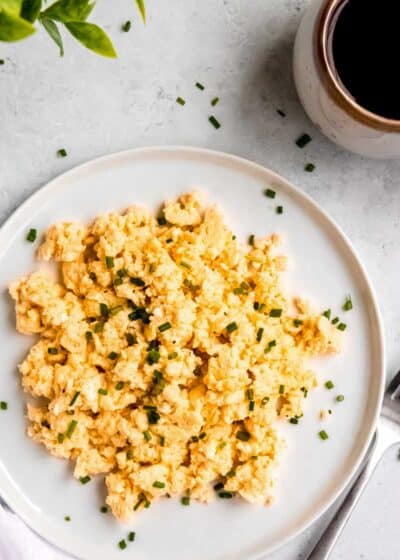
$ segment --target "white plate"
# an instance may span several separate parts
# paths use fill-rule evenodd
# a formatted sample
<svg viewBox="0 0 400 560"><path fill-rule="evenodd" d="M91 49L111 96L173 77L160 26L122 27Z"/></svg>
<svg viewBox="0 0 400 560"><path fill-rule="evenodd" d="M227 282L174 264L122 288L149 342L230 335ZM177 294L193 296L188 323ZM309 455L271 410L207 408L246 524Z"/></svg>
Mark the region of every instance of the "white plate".
<svg viewBox="0 0 400 560"><path fill-rule="evenodd" d="M81 559L114 560L124 554L139 560L255 560L282 544L316 519L336 498L356 469L374 430L384 385L384 356L382 327L374 295L364 270L345 236L323 211L303 193L269 170L234 156L198 149L165 147L129 151L101 158L70 171L37 192L17 210L0 231L0 311L1 371L0 400L9 401L9 411L0 411L0 494L28 525L50 542ZM55 459L25 436L24 400L16 367L33 340L15 333L13 311L6 289L10 281L38 267L33 258L34 247L24 239L29 228L37 228L40 233L56 220L71 219L90 220L98 213L123 209L135 202L156 208L162 200L198 187L208 193L210 201L219 204L236 233L245 240L250 233L261 235L276 232L283 234L292 266L287 276L290 289L296 294L304 295L321 308L331 307L348 325L343 352L339 356L314 362L322 385L306 401L305 418L296 426L281 422L280 428L287 436L288 446L282 458L276 490L276 502L270 507L257 507L238 500L216 502L208 506L194 503L183 508L178 500L162 500L139 515L133 525L125 526L98 511L106 495L102 477L83 486L73 478L71 465L66 461ZM133 529L138 536L125 553L118 549L117 542ZM353 296L354 310L346 314L340 310L347 293ZM329 407L333 413L326 424L318 421L318 410ZM278 192L275 200L268 199L261 193L269 185ZM321 441L317 434L323 427L330 433L329 441ZM329 392L322 384L330 378L335 382L335 389ZM339 393L345 394L345 401L337 404L333 398ZM284 207L284 215L276 215L275 208L278 204ZM64 515L71 515L71 523L64 522Z"/></svg>

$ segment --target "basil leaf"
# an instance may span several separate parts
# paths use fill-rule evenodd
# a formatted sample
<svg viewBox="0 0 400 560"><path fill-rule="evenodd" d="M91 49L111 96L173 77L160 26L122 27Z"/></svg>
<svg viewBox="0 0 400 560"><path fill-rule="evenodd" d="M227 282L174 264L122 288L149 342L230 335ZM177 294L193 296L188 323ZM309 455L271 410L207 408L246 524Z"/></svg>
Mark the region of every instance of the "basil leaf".
<svg viewBox="0 0 400 560"><path fill-rule="evenodd" d="M42 4L42 0L23 0L21 11L21 17L26 20L32 23L36 20L40 12Z"/></svg>
<svg viewBox="0 0 400 560"><path fill-rule="evenodd" d="M57 45L60 50L60 56L63 57L64 55L63 41L57 25L51 19L41 17L40 22L49 35Z"/></svg>
<svg viewBox="0 0 400 560"><path fill-rule="evenodd" d="M144 0L135 0L137 6L142 17L144 23L146 23L146 9Z"/></svg>
<svg viewBox="0 0 400 560"><path fill-rule="evenodd" d="M0 41L4 41L11 42L20 40L25 38L35 32L35 28L31 24L25 20L5 10L0 8Z"/></svg>
<svg viewBox="0 0 400 560"><path fill-rule="evenodd" d="M84 21L88 18L94 7L95 3L90 0L59 0L47 8L42 14L43 17L66 23L67 22Z"/></svg>
<svg viewBox="0 0 400 560"><path fill-rule="evenodd" d="M16 16L20 15L21 8L21 4L22 0L0 0L0 11L3 9Z"/></svg>
<svg viewBox="0 0 400 560"><path fill-rule="evenodd" d="M64 24L71 34L87 48L103 56L111 58L116 58L117 54L110 39L102 29L93 23L81 22L69 22Z"/></svg>

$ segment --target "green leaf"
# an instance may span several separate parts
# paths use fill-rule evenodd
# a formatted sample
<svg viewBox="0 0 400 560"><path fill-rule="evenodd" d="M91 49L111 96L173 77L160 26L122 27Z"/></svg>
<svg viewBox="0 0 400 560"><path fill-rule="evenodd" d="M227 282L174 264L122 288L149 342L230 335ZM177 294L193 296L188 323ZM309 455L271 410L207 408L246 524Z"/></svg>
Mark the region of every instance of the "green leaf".
<svg viewBox="0 0 400 560"><path fill-rule="evenodd" d="M26 20L32 23L36 20L40 12L42 4L42 0L23 0L21 11L21 17Z"/></svg>
<svg viewBox="0 0 400 560"><path fill-rule="evenodd" d="M64 24L71 34L87 48L103 56L111 58L116 58L117 54L109 37L102 29L93 23L81 22L69 22Z"/></svg>
<svg viewBox="0 0 400 560"><path fill-rule="evenodd" d="M19 16L21 11L21 6L22 0L0 0L0 11L3 9L16 16Z"/></svg>
<svg viewBox="0 0 400 560"><path fill-rule="evenodd" d="M135 0L137 6L142 17L144 23L146 23L146 12L145 1L143 0Z"/></svg>
<svg viewBox="0 0 400 560"><path fill-rule="evenodd" d="M89 16L95 6L95 2L90 0L59 0L47 8L42 14L43 17L66 23L66 22L85 21Z"/></svg>
<svg viewBox="0 0 400 560"><path fill-rule="evenodd" d="M25 20L5 10L0 8L0 41L14 42L25 38L35 32L35 28L31 24Z"/></svg>
<svg viewBox="0 0 400 560"><path fill-rule="evenodd" d="M40 17L40 22L49 35L57 45L60 50L60 56L63 57L64 53L63 41L61 35L57 26L54 21L47 18Z"/></svg>

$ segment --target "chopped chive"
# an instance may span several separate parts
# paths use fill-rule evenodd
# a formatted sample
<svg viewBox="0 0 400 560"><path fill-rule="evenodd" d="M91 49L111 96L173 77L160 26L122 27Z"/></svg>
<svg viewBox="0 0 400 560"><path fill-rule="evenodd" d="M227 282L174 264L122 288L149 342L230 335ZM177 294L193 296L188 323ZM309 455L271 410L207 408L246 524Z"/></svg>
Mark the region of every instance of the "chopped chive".
<svg viewBox="0 0 400 560"><path fill-rule="evenodd" d="M30 229L26 237L26 240L30 242L34 242L36 240L37 236L37 230L33 228L31 229Z"/></svg>
<svg viewBox="0 0 400 560"><path fill-rule="evenodd" d="M173 239L172 238L168 238L166 241L167 244L169 244L173 242Z"/></svg>
<svg viewBox="0 0 400 560"><path fill-rule="evenodd" d="M298 423L298 419L297 417L293 417L288 421L292 424L293 424L297 425Z"/></svg>
<svg viewBox="0 0 400 560"><path fill-rule="evenodd" d="M273 190L268 188L264 190L264 195L269 198L274 199L276 195L276 192Z"/></svg>
<svg viewBox="0 0 400 560"><path fill-rule="evenodd" d="M331 317L331 309L329 309L325 310L322 314L322 316L323 316L329 320Z"/></svg>
<svg viewBox="0 0 400 560"><path fill-rule="evenodd" d="M251 401L252 400L254 400L254 390L252 388L248 388L250 389L247 389L246 393L247 399Z"/></svg>
<svg viewBox="0 0 400 560"><path fill-rule="evenodd" d="M250 246L254 246L255 236L254 234L251 234L248 239L248 243Z"/></svg>
<svg viewBox="0 0 400 560"><path fill-rule="evenodd" d="M114 351L113 351L108 354L108 358L111 360L116 360L119 356L119 354Z"/></svg>
<svg viewBox="0 0 400 560"><path fill-rule="evenodd" d="M161 489L165 488L165 483L164 483L160 481L155 481L152 486L156 488Z"/></svg>
<svg viewBox="0 0 400 560"><path fill-rule="evenodd" d="M130 282L135 285L139 287L143 287L145 286L145 282L142 279L137 277L134 277L130 279Z"/></svg>
<svg viewBox="0 0 400 560"><path fill-rule="evenodd" d="M177 352L173 352L168 354L168 360L172 360L178 357L178 353Z"/></svg>
<svg viewBox="0 0 400 560"><path fill-rule="evenodd" d="M165 226L167 223L167 221L165 217L164 216L160 216L157 218L157 222L159 226Z"/></svg>
<svg viewBox="0 0 400 560"><path fill-rule="evenodd" d="M270 352L272 348L276 346L276 340L273 340L269 342L267 347L266 347L264 351L265 353L269 353Z"/></svg>
<svg viewBox="0 0 400 560"><path fill-rule="evenodd" d="M283 214L283 206L277 206L276 209L276 213L280 215Z"/></svg>
<svg viewBox="0 0 400 560"><path fill-rule="evenodd" d="M57 355L58 353L58 349L54 347L49 347L48 350L48 354L53 355Z"/></svg>
<svg viewBox="0 0 400 560"><path fill-rule="evenodd" d="M72 420L69 424L67 430L64 437L71 438L72 435L78 423L76 420Z"/></svg>
<svg viewBox="0 0 400 560"><path fill-rule="evenodd" d="M128 272L127 269L123 268L122 268L117 271L117 273L118 277L123 278L127 276L128 276Z"/></svg>
<svg viewBox="0 0 400 560"><path fill-rule="evenodd" d="M211 104L212 106L216 106L217 105L219 101L219 97L216 97L211 100Z"/></svg>
<svg viewBox="0 0 400 560"><path fill-rule="evenodd" d="M203 90L205 89L204 85L200 84L202 83L196 82L196 84L195 84L198 89Z"/></svg>
<svg viewBox="0 0 400 560"><path fill-rule="evenodd" d="M338 402L343 402L345 397L343 396L345 395L339 394L341 395L337 395L336 400Z"/></svg>
<svg viewBox="0 0 400 560"><path fill-rule="evenodd" d="M192 268L190 264L186 263L185 261L181 261L180 263L180 267L181 266L185 268L190 269Z"/></svg>
<svg viewBox="0 0 400 560"><path fill-rule="evenodd" d="M264 330L263 328L259 328L257 332L257 338L256 336L257 342L260 342L262 339Z"/></svg>
<svg viewBox="0 0 400 560"><path fill-rule="evenodd" d="M0 409L3 410L7 410L8 408L8 403L5 401L1 401L0 404Z"/></svg>
<svg viewBox="0 0 400 560"><path fill-rule="evenodd" d="M149 410L147 413L148 422L152 425L157 424L160 418L160 414L155 410Z"/></svg>
<svg viewBox="0 0 400 560"><path fill-rule="evenodd" d="M149 273L153 273L156 269L156 265L154 263L150 263L149 266Z"/></svg>
<svg viewBox="0 0 400 560"><path fill-rule="evenodd" d="M282 118L286 117L286 113L280 109L278 109L276 110L277 114L279 114Z"/></svg>
<svg viewBox="0 0 400 560"><path fill-rule="evenodd" d="M259 305L260 307L259 301L258 303L257 301L253 303L253 309L257 311L259 310Z"/></svg>
<svg viewBox="0 0 400 560"><path fill-rule="evenodd" d="M177 97L176 100L176 102L182 106L184 106L186 102L182 97Z"/></svg>
<svg viewBox="0 0 400 560"><path fill-rule="evenodd" d="M334 325L338 323L339 321L339 317L334 317L336 318L332 319L331 323Z"/></svg>
<svg viewBox="0 0 400 560"><path fill-rule="evenodd" d="M329 437L328 433L324 430L321 430L318 435L319 435L320 439L325 440L327 440Z"/></svg>
<svg viewBox="0 0 400 560"><path fill-rule="evenodd" d="M104 396L108 394L108 390L106 389L101 388L99 389L98 390L98 394L102 395Z"/></svg>
<svg viewBox="0 0 400 560"><path fill-rule="evenodd" d="M254 411L255 405L255 401L249 401L249 411Z"/></svg>
<svg viewBox="0 0 400 560"><path fill-rule="evenodd" d="M150 322L150 315L146 310L144 307L136 307L133 312L128 315L129 320L140 320L145 324L149 324Z"/></svg>
<svg viewBox="0 0 400 560"><path fill-rule="evenodd" d="M165 445L165 436L160 436L160 446L164 447Z"/></svg>
<svg viewBox="0 0 400 560"><path fill-rule="evenodd" d="M217 120L215 116L211 115L208 120L210 120L209 121L215 129L219 129L221 126L220 122Z"/></svg>
<svg viewBox="0 0 400 560"><path fill-rule="evenodd" d="M236 432L236 438L240 440L241 441L249 441L250 437L251 437L250 433L244 430L239 430L241 431Z"/></svg>
<svg viewBox="0 0 400 560"><path fill-rule="evenodd" d="M108 508L107 506L103 506L100 508L100 512L104 514L107 513L108 513Z"/></svg>
<svg viewBox="0 0 400 560"><path fill-rule="evenodd" d="M199 438L199 440L201 440L205 438L206 437L206 433L205 432L201 432L203 433L200 433Z"/></svg>
<svg viewBox="0 0 400 560"><path fill-rule="evenodd" d="M99 305L100 311L101 316L105 318L108 318L109 314L109 310L108 306L104 303L100 303Z"/></svg>
<svg viewBox="0 0 400 560"><path fill-rule="evenodd" d="M315 165L311 163L309 163L305 165L304 169L305 171L310 173L314 171L315 169Z"/></svg>
<svg viewBox="0 0 400 560"><path fill-rule="evenodd" d="M353 305L351 296L349 295L348 295L345 300L343 305L343 309L344 311L348 311L353 309Z"/></svg>
<svg viewBox="0 0 400 560"><path fill-rule="evenodd" d="M230 333L231 333L238 329L238 326L236 322L232 322L225 327L227 332Z"/></svg>
<svg viewBox="0 0 400 560"><path fill-rule="evenodd" d="M4 65L5 63L4 59L0 59L0 65Z"/></svg>
<svg viewBox="0 0 400 560"><path fill-rule="evenodd" d="M110 316L114 316L118 314L119 312L123 311L123 306L119 305L120 306L116 306L112 308L111 308L109 312ZM122 281L123 280L119 278L119 280L120 280ZM116 280L118 280L117 278Z"/></svg>
<svg viewBox="0 0 400 560"><path fill-rule="evenodd" d="M158 362L160 358L160 354L159 351L155 349L151 349L147 354L146 358L146 362L150 365L152 365Z"/></svg>
<svg viewBox="0 0 400 560"><path fill-rule="evenodd" d="M135 540L136 533L132 531L128 533L128 539L131 543L132 542Z"/></svg>
<svg viewBox="0 0 400 560"><path fill-rule="evenodd" d="M329 390L333 389L334 387L334 383L330 380L329 380L325 383L325 387Z"/></svg>
<svg viewBox="0 0 400 560"><path fill-rule="evenodd" d="M270 317L277 318L281 317L282 313L282 309L276 308L275 309L271 309L269 315Z"/></svg>
<svg viewBox="0 0 400 560"><path fill-rule="evenodd" d="M133 452L130 448L126 453L126 459L128 460L132 460L134 456L133 453Z"/></svg>
<svg viewBox="0 0 400 560"><path fill-rule="evenodd" d="M88 342L92 340L93 338L93 333L90 331L86 331L85 334L86 339Z"/></svg>
<svg viewBox="0 0 400 560"><path fill-rule="evenodd" d="M303 393L304 394L304 398L307 398L308 392L308 391L305 387L301 387L301 389L300 389Z"/></svg>
<svg viewBox="0 0 400 560"><path fill-rule="evenodd" d="M123 279L120 277L118 277L113 280L113 285L115 286L119 286L123 284Z"/></svg>
<svg viewBox="0 0 400 560"><path fill-rule="evenodd" d="M152 438L151 433L147 430L146 429L143 433L144 438L147 442L151 440Z"/></svg>
<svg viewBox="0 0 400 560"><path fill-rule="evenodd" d="M89 274L89 278L94 282L98 281L97 280L97 276L95 272L90 272Z"/></svg>
<svg viewBox="0 0 400 560"><path fill-rule="evenodd" d="M118 545L121 550L123 550L127 548L127 544L125 540L123 539L120 541L119 541Z"/></svg>
<svg viewBox="0 0 400 560"><path fill-rule="evenodd" d="M262 406L264 406L269 402L270 398L271 397L265 396L267 397L264 397L261 401Z"/></svg>
<svg viewBox="0 0 400 560"><path fill-rule="evenodd" d="M299 326L303 325L303 320L295 319L294 319L293 323L296 328L301 327Z"/></svg>
<svg viewBox="0 0 400 560"><path fill-rule="evenodd" d="M125 32L129 32L131 28L131 21L127 20L129 21L127 21L123 24L122 29Z"/></svg>
<svg viewBox="0 0 400 560"><path fill-rule="evenodd" d="M83 476L85 477L80 477L79 479L81 483L82 484L84 485L91 481L91 477L89 476Z"/></svg>
<svg viewBox="0 0 400 560"><path fill-rule="evenodd" d="M190 497L188 496L183 496L181 499L181 504L185 506L189 506L190 504Z"/></svg>
<svg viewBox="0 0 400 560"><path fill-rule="evenodd" d="M337 328L339 329L337 330L344 331L346 329L347 325L344 323L340 323Z"/></svg>
<svg viewBox="0 0 400 560"><path fill-rule="evenodd" d="M64 438L65 438L64 434L60 433L58 433L57 437L57 441L60 445L61 444L64 442Z"/></svg>
<svg viewBox="0 0 400 560"><path fill-rule="evenodd" d="M303 148L310 142L311 142L312 139L309 134L305 133L306 134L302 134L295 142L298 147L302 149Z"/></svg>
<svg viewBox="0 0 400 560"><path fill-rule="evenodd" d="M48 421L46 420L42 421L41 424L42 426L48 428L46 429L50 429L51 426L50 425Z"/></svg>
<svg viewBox="0 0 400 560"><path fill-rule="evenodd" d="M128 346L132 346L132 345L136 344L137 341L135 337L132 333L126 333L126 335L125 335Z"/></svg>
<svg viewBox="0 0 400 560"><path fill-rule="evenodd" d="M158 329L160 332L164 332L170 329L171 328L171 324L168 322L166 322L159 326Z"/></svg>
<svg viewBox="0 0 400 560"><path fill-rule="evenodd" d="M233 498L233 494L230 492L226 491L222 491L218 493L218 496L223 499L229 499Z"/></svg>
<svg viewBox="0 0 400 560"><path fill-rule="evenodd" d="M105 259L107 269L111 269L114 268L114 258L110 256L106 256Z"/></svg>
<svg viewBox="0 0 400 560"><path fill-rule="evenodd" d="M57 151L57 155L60 157L66 157L67 155L67 151L63 148L62 148Z"/></svg>
<svg viewBox="0 0 400 560"><path fill-rule="evenodd" d="M69 404L70 407L74 405L76 401L80 394L80 391L76 391L74 395Z"/></svg>
<svg viewBox="0 0 400 560"><path fill-rule="evenodd" d="M222 482L218 482L220 483L215 484L213 488L217 492L223 489L224 488L224 484Z"/></svg>
<svg viewBox="0 0 400 560"><path fill-rule="evenodd" d="M69 516L65 516L64 519L66 522L70 522L71 521L71 517Z"/></svg>
<svg viewBox="0 0 400 560"><path fill-rule="evenodd" d="M285 390L285 386L282 384L280 384L279 389L279 394L284 394Z"/></svg>
<svg viewBox="0 0 400 560"><path fill-rule="evenodd" d="M122 390L124 386L124 382L123 381L119 381L115 386L115 389L118 391Z"/></svg>

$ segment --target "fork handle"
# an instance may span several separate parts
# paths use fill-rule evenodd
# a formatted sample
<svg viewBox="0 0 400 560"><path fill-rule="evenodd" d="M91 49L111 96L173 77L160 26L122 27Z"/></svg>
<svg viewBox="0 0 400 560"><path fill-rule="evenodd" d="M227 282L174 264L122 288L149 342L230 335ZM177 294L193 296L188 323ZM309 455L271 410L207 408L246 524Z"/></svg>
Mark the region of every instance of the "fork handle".
<svg viewBox="0 0 400 560"><path fill-rule="evenodd" d="M398 433L393 435L391 428L381 419L379 423L378 431L374 435L373 439L368 450L360 471L356 479L342 503L317 543L309 555L305 560L327 560L352 513L375 468L385 452L392 444L397 442L399 437Z"/></svg>

